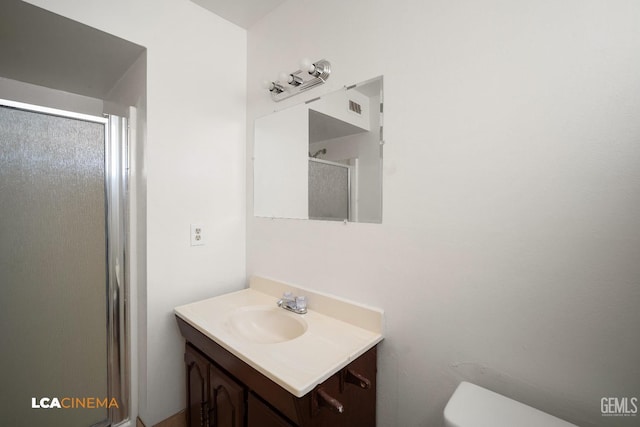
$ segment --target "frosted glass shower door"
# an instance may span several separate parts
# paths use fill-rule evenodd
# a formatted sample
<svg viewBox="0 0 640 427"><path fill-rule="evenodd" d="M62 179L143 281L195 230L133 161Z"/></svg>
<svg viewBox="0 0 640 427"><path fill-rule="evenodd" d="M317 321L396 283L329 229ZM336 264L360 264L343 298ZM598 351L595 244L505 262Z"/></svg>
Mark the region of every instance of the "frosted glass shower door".
<svg viewBox="0 0 640 427"><path fill-rule="evenodd" d="M101 123L0 106L0 331L2 340L0 369L2 381L0 388L0 425L21 426L83 427L108 424L108 410L87 399L103 399L108 396L107 365L107 260L105 182L105 121ZM41 398L58 399L61 405L71 405L74 401L62 399L85 398L85 408L46 408L40 405Z"/></svg>
<svg viewBox="0 0 640 427"><path fill-rule="evenodd" d="M308 193L309 219L344 221L342 220L350 220L350 194L351 190L350 179L350 169L348 165L341 164L313 158L309 158L309 164Z"/></svg>

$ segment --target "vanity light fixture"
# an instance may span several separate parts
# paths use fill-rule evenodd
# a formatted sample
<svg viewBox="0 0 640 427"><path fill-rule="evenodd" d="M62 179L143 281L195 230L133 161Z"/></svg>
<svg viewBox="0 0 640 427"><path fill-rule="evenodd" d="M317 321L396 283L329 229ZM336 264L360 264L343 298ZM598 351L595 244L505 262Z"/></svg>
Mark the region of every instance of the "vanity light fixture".
<svg viewBox="0 0 640 427"><path fill-rule="evenodd" d="M265 89L270 90L272 99L277 102L324 83L329 78L331 71L331 65L328 61L323 59L312 63L311 61L305 58L300 61L300 69L290 73L281 73L277 81L265 81L263 85Z"/></svg>

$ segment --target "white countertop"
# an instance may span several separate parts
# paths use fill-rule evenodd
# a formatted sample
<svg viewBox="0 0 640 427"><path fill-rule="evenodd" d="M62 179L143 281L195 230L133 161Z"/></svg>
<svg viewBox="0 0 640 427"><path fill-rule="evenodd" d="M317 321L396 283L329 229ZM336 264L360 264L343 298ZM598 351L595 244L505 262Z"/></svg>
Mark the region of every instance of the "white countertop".
<svg viewBox="0 0 640 427"><path fill-rule="evenodd" d="M175 314L240 359L297 397L301 397L382 340L383 314L381 310L367 307L338 298L263 278L252 277L250 288L174 308ZM229 323L230 316L239 309L246 307L275 307L283 289L292 291L296 295L308 296L308 312L303 315L291 314L303 318L307 325L306 331L298 337L288 341L276 343L258 343L250 341L237 334Z"/></svg>

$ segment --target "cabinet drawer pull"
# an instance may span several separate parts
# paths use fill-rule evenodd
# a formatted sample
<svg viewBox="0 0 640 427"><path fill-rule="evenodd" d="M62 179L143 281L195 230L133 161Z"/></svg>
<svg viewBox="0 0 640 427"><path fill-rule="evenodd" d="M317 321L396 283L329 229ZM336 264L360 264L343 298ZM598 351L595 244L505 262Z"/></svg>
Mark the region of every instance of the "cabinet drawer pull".
<svg viewBox="0 0 640 427"><path fill-rule="evenodd" d="M331 396L321 388L319 388L316 393L317 397L317 402L319 406L326 406L335 412L341 414L344 412L344 408L343 404L336 399Z"/></svg>
<svg viewBox="0 0 640 427"><path fill-rule="evenodd" d="M365 377L361 374L355 371L351 368L347 368L345 374L345 379L344 377L345 382L353 384L363 389L371 389L371 381Z"/></svg>

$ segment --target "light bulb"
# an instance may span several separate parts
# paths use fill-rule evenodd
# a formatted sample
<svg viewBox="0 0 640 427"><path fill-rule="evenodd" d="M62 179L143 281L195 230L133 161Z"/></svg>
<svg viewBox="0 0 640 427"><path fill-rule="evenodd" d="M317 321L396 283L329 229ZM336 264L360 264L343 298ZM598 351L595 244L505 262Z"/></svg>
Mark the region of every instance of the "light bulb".
<svg viewBox="0 0 640 427"><path fill-rule="evenodd" d="M264 80L262 83L262 87L267 90L272 90L274 86L273 82L272 82L268 80Z"/></svg>
<svg viewBox="0 0 640 427"><path fill-rule="evenodd" d="M284 83L284 84L291 83L293 82L293 78L290 73L281 72L279 75L279 82Z"/></svg>
<svg viewBox="0 0 640 427"><path fill-rule="evenodd" d="M311 74L315 71L315 67L313 63L307 58L304 58L300 60L300 69L305 72Z"/></svg>

